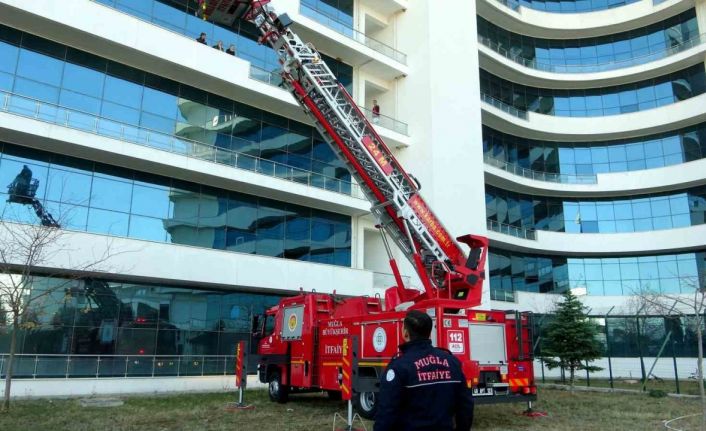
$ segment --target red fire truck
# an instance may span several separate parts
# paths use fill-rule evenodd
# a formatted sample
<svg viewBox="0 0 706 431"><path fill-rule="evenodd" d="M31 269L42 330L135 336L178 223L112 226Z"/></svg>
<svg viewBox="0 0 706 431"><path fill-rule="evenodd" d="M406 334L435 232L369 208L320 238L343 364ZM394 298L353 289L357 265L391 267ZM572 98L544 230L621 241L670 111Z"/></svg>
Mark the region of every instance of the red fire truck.
<svg viewBox="0 0 706 431"><path fill-rule="evenodd" d="M293 30L291 19L285 14L277 15L267 0L214 0L206 2L205 12L211 19L230 22L238 18L252 22L261 32L260 42L269 45L279 56L281 86L291 93L372 203L371 212L377 221L396 284L385 291L385 298L359 297L340 299L333 294L305 293L284 299L260 320L259 375L262 382L268 383L270 398L283 403L292 391L328 391L332 396L352 400L362 417L372 418L375 412L375 396L380 375L402 341L401 322L408 309L421 309L433 318L432 342L447 349L461 360L467 382L479 403L521 401L530 403L537 398L533 372L531 317L528 313L475 310L480 305L488 242L483 236L465 235L454 240L421 196L419 183L404 170L311 43L304 43ZM405 286L387 238L393 241L417 272L423 289Z"/></svg>

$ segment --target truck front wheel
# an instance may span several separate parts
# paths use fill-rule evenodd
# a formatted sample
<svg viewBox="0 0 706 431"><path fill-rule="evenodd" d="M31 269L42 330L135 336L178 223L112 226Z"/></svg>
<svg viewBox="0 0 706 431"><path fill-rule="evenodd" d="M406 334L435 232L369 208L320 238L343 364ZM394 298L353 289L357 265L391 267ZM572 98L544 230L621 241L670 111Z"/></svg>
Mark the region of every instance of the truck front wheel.
<svg viewBox="0 0 706 431"><path fill-rule="evenodd" d="M280 403L286 403L288 399L289 390L288 386L284 385L282 381L281 375L279 371L275 371L271 373L269 380L268 387L269 398L273 401Z"/></svg>
<svg viewBox="0 0 706 431"><path fill-rule="evenodd" d="M354 393L353 396L352 401L355 408L360 415L362 417L369 420L373 420L374 419L377 407L376 398L377 394L374 392L364 392L360 393Z"/></svg>

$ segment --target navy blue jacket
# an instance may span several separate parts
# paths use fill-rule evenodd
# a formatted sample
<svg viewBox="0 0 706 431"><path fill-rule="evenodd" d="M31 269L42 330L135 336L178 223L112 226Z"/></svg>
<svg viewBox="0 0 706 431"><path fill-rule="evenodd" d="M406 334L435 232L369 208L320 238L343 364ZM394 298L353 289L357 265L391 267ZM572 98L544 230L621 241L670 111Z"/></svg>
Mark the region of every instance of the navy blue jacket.
<svg viewBox="0 0 706 431"><path fill-rule="evenodd" d="M400 346L401 355L391 361L381 379L381 383L375 420L374 431L470 431L473 418L473 402L471 390L467 386L461 367L460 361L448 352L432 346L429 339L409 342Z"/></svg>

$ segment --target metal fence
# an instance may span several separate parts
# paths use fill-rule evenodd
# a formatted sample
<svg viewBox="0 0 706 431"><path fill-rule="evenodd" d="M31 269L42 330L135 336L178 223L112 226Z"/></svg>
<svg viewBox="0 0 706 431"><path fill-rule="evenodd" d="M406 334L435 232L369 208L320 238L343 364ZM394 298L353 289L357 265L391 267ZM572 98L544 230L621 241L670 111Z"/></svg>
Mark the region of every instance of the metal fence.
<svg viewBox="0 0 706 431"><path fill-rule="evenodd" d="M675 316L613 316L605 315L591 317L600 327L599 340L603 348L604 357L589 364L603 369L595 372L578 371L576 385L643 390L659 390L676 393L697 394L699 390L696 372L698 362L696 333L692 318ZM561 383L564 377L569 377L559 369L548 369L538 358L535 362L535 376L537 380L546 383ZM534 349L536 358L541 357L545 331L552 315L535 316L535 331Z"/></svg>
<svg viewBox="0 0 706 431"><path fill-rule="evenodd" d="M229 375L233 374L235 355L171 355L167 356L135 355L81 355L41 354L17 354L15 358L15 364L13 368L13 378L27 379L46 378L93 378L183 376ZM0 378L4 378L9 364L9 354L1 354L0 359Z"/></svg>
<svg viewBox="0 0 706 431"><path fill-rule="evenodd" d="M345 36L370 48L402 64L406 64L407 60L407 55L375 39L370 37L346 24L316 9L301 3L300 10L301 15L306 16Z"/></svg>
<svg viewBox="0 0 706 431"><path fill-rule="evenodd" d="M486 103L491 105L509 114L522 119L527 120L528 116L527 111L520 110L500 100L496 99L491 96L481 92L481 100Z"/></svg>
<svg viewBox="0 0 706 431"><path fill-rule="evenodd" d="M593 174L579 175L544 172L528 169L515 164L504 161L493 157L488 154L484 154L484 160L486 164L499 168L513 174L527 178L540 181L573 184L597 184L597 175Z"/></svg>
<svg viewBox="0 0 706 431"><path fill-rule="evenodd" d="M529 59L518 54L497 43L484 36L478 35L478 39L481 43L497 53L525 67L548 72L557 73L591 73L609 71L637 65L641 65L658 60L680 53L689 49L700 45L706 42L706 35L701 34L680 43L649 54L637 56L629 59L623 60L592 64L572 64L561 65L542 62L535 59Z"/></svg>
<svg viewBox="0 0 706 431"><path fill-rule="evenodd" d="M492 220L487 220L487 229L496 232L524 239L532 240L536 240L536 230L532 229L524 228L502 223Z"/></svg>

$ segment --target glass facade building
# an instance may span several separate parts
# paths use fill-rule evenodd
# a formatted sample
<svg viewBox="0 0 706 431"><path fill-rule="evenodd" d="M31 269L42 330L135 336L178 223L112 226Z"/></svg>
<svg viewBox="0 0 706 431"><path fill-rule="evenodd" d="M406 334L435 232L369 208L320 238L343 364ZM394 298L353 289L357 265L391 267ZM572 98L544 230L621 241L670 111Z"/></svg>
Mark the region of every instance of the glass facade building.
<svg viewBox="0 0 706 431"><path fill-rule="evenodd" d="M48 211L67 229L267 256L344 266L351 266L351 217L237 192L229 191L113 166L7 144L0 143L0 184L10 184L26 165L31 170L33 178L40 182L35 197L43 202ZM37 224L37 217L29 206L8 202L6 193L0 193L0 217L5 220Z"/></svg>
<svg viewBox="0 0 706 431"><path fill-rule="evenodd" d="M254 348L251 332L251 318L279 301L281 295L211 290L159 284L131 283L100 279L67 279L37 276L32 278L29 292L32 304L22 318L17 351L20 355L15 370L15 377L107 377L213 375L232 374L236 342L246 341ZM0 325L0 355L8 353L10 344L9 327ZM3 373L4 359L0 358L0 377ZM253 366L257 360L253 355L250 362Z"/></svg>
<svg viewBox="0 0 706 431"><path fill-rule="evenodd" d="M194 39L198 38L201 33L206 33L207 45L216 45L220 40L226 49L231 45L235 46L237 56L246 60L256 67L269 71L273 71L279 69L278 58L269 46L257 42L260 34L253 24L242 20L235 21L232 26L221 25L202 19L198 12L198 2L191 0L95 0L101 3L114 8L123 12ZM324 55L324 59L341 83L352 93L353 75L352 67L333 58ZM331 1L315 0L308 3L314 3L328 12L332 11L331 4L338 6L339 0ZM342 9L332 9L339 11L338 17L346 17L344 5ZM349 0L351 14L350 19L352 23L352 0ZM346 0L340 0L342 5Z"/></svg>
<svg viewBox="0 0 706 431"><path fill-rule="evenodd" d="M502 3L507 4L510 8L516 9L520 6L547 12L558 13L578 13L602 10L615 8L639 1L640 0L501 0Z"/></svg>
<svg viewBox="0 0 706 431"><path fill-rule="evenodd" d="M622 140L591 142L560 142L533 140L501 132L486 126L483 127L483 143L485 156L534 171L551 173L577 175L632 171L670 166L701 159L706 157L706 122L694 126L660 134Z"/></svg>
<svg viewBox="0 0 706 431"><path fill-rule="evenodd" d="M0 90L118 122L124 127L134 126L135 130L122 133L137 135L145 134L138 129L150 130L190 140L322 175L341 182L350 188L350 174L313 127L183 84L47 40L0 25ZM254 163L254 159L245 159L241 162Z"/></svg>
<svg viewBox="0 0 706 431"><path fill-rule="evenodd" d="M588 295L600 296L607 295L635 295L646 289L669 294L694 292L693 282L704 288L704 280L702 276L706 270L706 250L693 253L667 254L654 256L589 258L571 257L520 253L500 250L496 248L489 252L490 280L491 290L509 292L522 291L540 293L561 293L571 289L585 289Z"/></svg>
<svg viewBox="0 0 706 431"><path fill-rule="evenodd" d="M706 185L677 193L667 193L627 198L597 199L576 199L543 197L521 194L486 185L486 213L488 220L521 228L573 233L595 233L644 232L700 225L706 223Z"/></svg>
<svg viewBox="0 0 706 431"><path fill-rule="evenodd" d="M350 27L353 27L354 5L354 0L301 0L301 3L317 12L335 20Z"/></svg>
<svg viewBox="0 0 706 431"><path fill-rule="evenodd" d="M521 63L544 70L569 72L573 69L584 71L580 66L603 65L609 63L624 63L629 66L642 57L645 62L662 58L686 42L699 37L699 32L695 10L691 9L666 20L630 31L600 37L577 39L541 39L510 32L478 16L478 31L479 39L486 41L488 45L497 50L508 53L510 57Z"/></svg>
<svg viewBox="0 0 706 431"><path fill-rule="evenodd" d="M571 117L596 117L636 112L672 104L702 94L706 89L706 76L704 72L704 64L700 63L685 69L653 79L623 85L579 90L564 90L532 87L509 81L480 69L480 83L481 93L521 111L528 111L548 115Z"/></svg>

